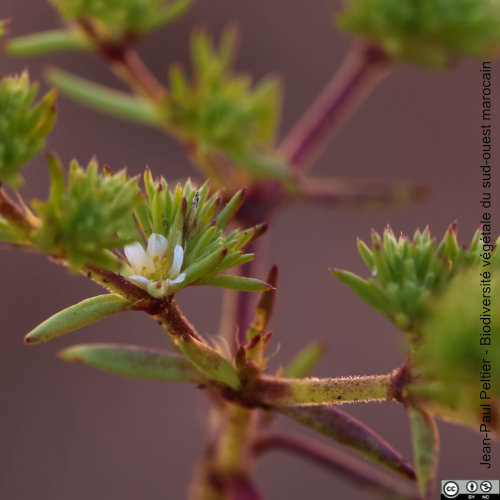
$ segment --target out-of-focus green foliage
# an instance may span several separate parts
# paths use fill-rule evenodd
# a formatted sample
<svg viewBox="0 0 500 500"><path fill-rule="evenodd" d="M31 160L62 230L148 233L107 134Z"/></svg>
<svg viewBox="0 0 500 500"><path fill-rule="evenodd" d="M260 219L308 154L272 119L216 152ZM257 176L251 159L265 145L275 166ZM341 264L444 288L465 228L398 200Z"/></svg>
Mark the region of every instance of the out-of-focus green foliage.
<svg viewBox="0 0 500 500"><path fill-rule="evenodd" d="M468 271L460 274L452 283L442 297L434 302L431 315L423 331L423 336L414 353L413 362L416 378L410 390L414 395L430 400L436 404L436 411L443 415L464 423L475 424L479 419L481 402L497 407L500 390L496 382L500 375L500 348L495 340L500 334L500 308L495 300L500 292L500 280L497 275L499 268L498 263L493 263L486 268L475 267ZM485 394L490 398L480 401L480 391L486 389ZM481 273L490 272L490 279L485 279Z"/></svg>
<svg viewBox="0 0 500 500"><path fill-rule="evenodd" d="M193 71L190 80L181 68L174 66L170 68L169 76L170 90L165 103L166 121L171 129L187 144L195 148L201 162L207 162L210 155L220 155L230 160L235 166L243 168L254 177L286 177L286 169L273 152L274 143L280 116L282 96L282 90L279 80L269 77L253 87L251 78L246 75L236 74L232 71L231 64L234 55L235 35L234 30L225 30L217 47L205 33L198 31L193 34L191 48Z"/></svg>
<svg viewBox="0 0 500 500"><path fill-rule="evenodd" d="M40 101L34 102L39 88L36 84L30 84L28 73L25 72L19 76L7 77L0 81L0 181L10 184L15 187L22 183L22 178L19 171L26 163L44 148L46 137L52 128L56 117L55 102L56 95L54 91L48 92Z"/></svg>
<svg viewBox="0 0 500 500"><path fill-rule="evenodd" d="M43 252L66 257L74 270L79 270L83 264L92 264L106 268L118 268L119 260L111 251L133 241L134 233L124 231L124 220L143 200L137 180L128 178L124 170L114 174L108 171L99 172L97 161L93 160L83 169L76 160L71 163L66 182L60 162L55 157L49 157L49 165L51 180L51 189L49 198L46 202L36 201L32 203L37 215L40 219L40 226L33 235L33 239Z"/></svg>
<svg viewBox="0 0 500 500"><path fill-rule="evenodd" d="M164 126L160 112L154 104L144 98L139 96L109 88L80 77L75 76L63 70L57 69L52 69L47 72L47 76L50 83L59 89L63 95L66 95L87 106L95 109L102 113L106 113L118 118L156 127L162 127Z"/></svg>
<svg viewBox="0 0 500 500"><path fill-rule="evenodd" d="M477 265L480 258L479 251L480 233L476 232L469 247L464 249L457 242L457 225L453 224L446 232L442 240L438 245L431 237L429 230L417 231L411 240L402 235L397 239L390 228L385 229L383 237L372 231L372 249L368 248L364 242L358 240L358 249L372 276L369 280L365 280L347 271L333 270L334 275L347 285L360 297L404 331L413 333L418 337L429 313L430 299L444 290L459 270Z"/></svg>
<svg viewBox="0 0 500 500"><path fill-rule="evenodd" d="M73 21L84 20L91 23L96 32L104 39L119 40L126 36L141 34L155 29L175 20L184 13L191 4L191 0L55 0L51 0L65 19Z"/></svg>
<svg viewBox="0 0 500 500"><path fill-rule="evenodd" d="M445 66L458 56L492 57L500 53L500 3L496 0L345 0L345 10L338 17L339 24L350 31L379 43L395 58L428 66Z"/></svg>

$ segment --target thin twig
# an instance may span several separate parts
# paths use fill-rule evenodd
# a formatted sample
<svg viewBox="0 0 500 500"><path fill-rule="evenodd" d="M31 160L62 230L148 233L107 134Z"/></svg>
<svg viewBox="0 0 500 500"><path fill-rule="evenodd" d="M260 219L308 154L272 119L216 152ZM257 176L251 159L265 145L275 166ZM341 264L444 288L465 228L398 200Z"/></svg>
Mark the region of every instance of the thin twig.
<svg viewBox="0 0 500 500"><path fill-rule="evenodd" d="M112 43L101 38L90 21L86 19L79 19L77 23L81 28L93 42L97 48L98 53L107 61L110 63L116 75L134 90L143 95L155 101L161 100L167 92L165 88L150 71L140 58L136 51L130 47L131 40L125 39L120 43Z"/></svg>
<svg viewBox="0 0 500 500"><path fill-rule="evenodd" d="M328 85L302 117L285 139L280 148L289 164L297 171L303 172L307 171L326 145L328 141L350 117L368 95L386 75L390 66L390 59L383 49L377 45L358 40L354 44L340 68Z"/></svg>
<svg viewBox="0 0 500 500"><path fill-rule="evenodd" d="M388 499L411 500L416 500L420 497L411 486L391 477L344 453L307 438L282 434L273 434L265 437L256 442L254 450L256 454L260 455L268 451L280 449L293 452L322 466L359 487L372 492Z"/></svg>
<svg viewBox="0 0 500 500"><path fill-rule="evenodd" d="M309 177L301 179L300 186L301 186L300 199L310 203L324 204L333 207L372 208L380 208L406 206L425 200L429 193L429 188L421 184L399 181L376 181L372 179L352 178L313 178Z"/></svg>
<svg viewBox="0 0 500 500"><path fill-rule="evenodd" d="M31 223L30 223L21 207L14 201L10 198L0 182L0 215L6 220L10 222L21 229L29 231L33 228Z"/></svg>

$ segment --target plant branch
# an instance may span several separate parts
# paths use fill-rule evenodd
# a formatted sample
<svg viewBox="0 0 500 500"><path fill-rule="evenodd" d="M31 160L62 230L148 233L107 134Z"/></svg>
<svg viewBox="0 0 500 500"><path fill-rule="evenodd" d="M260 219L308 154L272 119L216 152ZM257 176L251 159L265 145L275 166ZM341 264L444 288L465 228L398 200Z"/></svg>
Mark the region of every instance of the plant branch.
<svg viewBox="0 0 500 500"><path fill-rule="evenodd" d="M390 67L390 59L383 49L377 45L357 40L352 47L340 68L328 85L302 117L284 140L280 148L289 164L297 171L305 172L309 170L330 139L351 116L370 93L387 74Z"/></svg>
<svg viewBox="0 0 500 500"><path fill-rule="evenodd" d="M303 178L300 183L301 187L300 197L305 201L311 203L323 204L331 207L376 208L407 206L426 199L429 193L429 188L421 184L406 182L389 181L387 182L356 178L351 179L345 178Z"/></svg>
<svg viewBox="0 0 500 500"><path fill-rule="evenodd" d="M32 225L19 205L9 197L7 193L0 182L0 216L9 222L21 229L25 231L29 231L33 229Z"/></svg>
<svg viewBox="0 0 500 500"><path fill-rule="evenodd" d="M249 390L250 398L264 406L276 407L298 405L339 404L366 401L388 401L393 400L392 386L393 374L358 377L320 379L316 378L302 379L283 379L266 376L259 377Z"/></svg>
<svg viewBox="0 0 500 500"><path fill-rule="evenodd" d="M111 43L102 39L99 35L90 21L86 19L81 19L77 21L80 27L94 43L100 55L111 64L113 70L117 76L136 92L154 101L161 100L167 91L165 87L161 84L142 61L136 51L130 47L131 40L124 39L121 44Z"/></svg>
<svg viewBox="0 0 500 500"><path fill-rule="evenodd" d="M171 336L186 337L190 337L202 342L202 338L180 310L176 301L172 296L161 299L156 299L150 296L146 291L130 282L128 279L117 273L88 265L83 272L86 276L112 292L117 293L129 299L134 303L131 309L145 311L153 317Z"/></svg>
<svg viewBox="0 0 500 500"><path fill-rule="evenodd" d="M262 438L254 444L254 450L257 455L273 450L282 450L289 451L320 465L347 480L364 489L388 499L409 500L417 500L419 496L412 487L404 483L378 471L342 452L331 448L311 439L283 434L274 434Z"/></svg>

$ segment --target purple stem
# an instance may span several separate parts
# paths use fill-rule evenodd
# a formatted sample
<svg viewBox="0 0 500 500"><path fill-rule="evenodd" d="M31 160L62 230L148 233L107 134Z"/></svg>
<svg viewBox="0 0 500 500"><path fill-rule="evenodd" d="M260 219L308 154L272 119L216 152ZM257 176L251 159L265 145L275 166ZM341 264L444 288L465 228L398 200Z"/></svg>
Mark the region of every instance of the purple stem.
<svg viewBox="0 0 500 500"><path fill-rule="evenodd" d="M289 164L297 171L307 171L331 138L347 120L376 86L386 75L390 66L390 59L384 50L375 44L357 40L348 53L339 70L316 100L301 118L292 130L284 140L280 148Z"/></svg>
<svg viewBox="0 0 500 500"><path fill-rule="evenodd" d="M32 225L26 217L21 207L15 202L10 198L4 189L0 181L0 215L5 219L20 228L26 231L30 231L32 229Z"/></svg>
<svg viewBox="0 0 500 500"><path fill-rule="evenodd" d="M357 486L388 499L401 500L416 500L420 498L414 488L371 467L338 450L330 448L310 439L301 437L281 434L273 434L265 437L255 443L254 451L258 455L270 450L279 449L293 452L318 464L348 480Z"/></svg>

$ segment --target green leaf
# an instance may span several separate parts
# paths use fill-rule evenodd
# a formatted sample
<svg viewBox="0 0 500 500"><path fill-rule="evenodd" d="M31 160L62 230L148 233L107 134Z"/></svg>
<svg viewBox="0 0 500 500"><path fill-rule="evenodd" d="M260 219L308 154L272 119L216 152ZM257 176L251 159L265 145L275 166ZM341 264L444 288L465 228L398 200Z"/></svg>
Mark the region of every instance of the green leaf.
<svg viewBox="0 0 500 500"><path fill-rule="evenodd" d="M35 100L38 89L38 84L31 84L28 73L26 71L19 75L3 78L0 83L0 182L6 183L18 188L22 183L21 168L44 148L46 136L50 131L55 121L56 115L55 101L56 95L55 91L50 91L36 103Z"/></svg>
<svg viewBox="0 0 500 500"><path fill-rule="evenodd" d="M284 376L287 378L302 378L310 376L325 354L326 346L324 342L314 341L304 347L288 364L284 372Z"/></svg>
<svg viewBox="0 0 500 500"><path fill-rule="evenodd" d="M416 478L413 468L387 441L364 424L340 409L332 405L323 406L293 406L280 408L280 412L303 425L312 429L360 453L375 462L380 464L397 473L412 480Z"/></svg>
<svg viewBox="0 0 500 500"><path fill-rule="evenodd" d="M179 0L170 4L169 4L152 19L148 26L148 29L153 30L171 23L175 21L185 14L192 4L192 0Z"/></svg>
<svg viewBox="0 0 500 500"><path fill-rule="evenodd" d="M66 361L83 363L100 370L119 375L147 380L178 382L202 382L204 378L187 359L167 351L130 345L114 344L82 344L67 348L59 352L57 356Z"/></svg>
<svg viewBox="0 0 500 500"><path fill-rule="evenodd" d="M372 252L368 247L362 240L358 238L357 243L357 247L360 254L367 267L368 267L371 272L375 269L375 265Z"/></svg>
<svg viewBox="0 0 500 500"><path fill-rule="evenodd" d="M132 307L128 300L113 294L105 294L84 300L57 313L46 320L26 335L25 340L26 344L34 344L47 341L80 328L98 321L107 317L123 311L129 310Z"/></svg>
<svg viewBox="0 0 500 500"><path fill-rule="evenodd" d="M137 178L128 178L125 169L113 174L108 170L99 171L97 161L92 160L86 168L81 167L75 159L71 164L65 185L60 162L50 155L48 161L52 184L49 198L46 202L37 201L32 204L40 221L32 236L41 251L66 257L73 272L80 271L86 263L109 270L117 270L120 266L120 259L112 251L137 240L140 236L135 225L129 223L132 210L145 202L140 191Z"/></svg>
<svg viewBox="0 0 500 500"><path fill-rule="evenodd" d="M205 275L216 268L217 264L219 264L225 256L227 252L227 248L220 248L203 258L195 262L185 269L185 278L181 285L182 286L195 282L199 278Z"/></svg>
<svg viewBox="0 0 500 500"><path fill-rule="evenodd" d="M205 285L216 286L235 290L251 292L258 291L267 291L272 290L273 287L261 280L231 275L219 275L207 278L199 282L200 285Z"/></svg>
<svg viewBox="0 0 500 500"><path fill-rule="evenodd" d="M419 491L424 500L430 500L434 492L439 456L439 437L437 427L433 417L424 411L413 407L409 407L408 412L410 423L414 454L414 459L417 476Z"/></svg>
<svg viewBox="0 0 500 500"><path fill-rule="evenodd" d="M234 389L239 388L240 381L235 368L232 363L212 348L205 344L189 336L180 336L177 341L180 348L189 360L204 374L211 380L223 383Z"/></svg>
<svg viewBox="0 0 500 500"><path fill-rule="evenodd" d="M387 51L390 56L403 61L430 67L450 66L459 57L475 57L486 59L497 56L500 48L500 12L498 0L346 0L344 9L338 18L341 26L355 34L373 42Z"/></svg>
<svg viewBox="0 0 500 500"><path fill-rule="evenodd" d="M6 45L6 50L9 55L14 56L30 56L70 51L82 51L91 50L92 46L88 40L69 29L55 30L38 33L16 38L9 40Z"/></svg>
<svg viewBox="0 0 500 500"><path fill-rule="evenodd" d="M216 225L223 230L229 222L239 210L243 203L246 195L246 189L241 189L235 194L218 215L215 220Z"/></svg>
<svg viewBox="0 0 500 500"><path fill-rule="evenodd" d="M338 270L334 269L331 270L332 274L349 287L360 298L366 302L383 315L387 317L389 314L382 298L378 292L377 294L377 289L369 282L348 271Z"/></svg>
<svg viewBox="0 0 500 500"><path fill-rule="evenodd" d="M161 126L161 118L156 108L150 103L144 99L139 98L126 93L111 89L82 78L74 76L67 72L57 69L52 69L47 74L47 78L50 83L58 87L62 93L89 107L118 118L153 126Z"/></svg>

